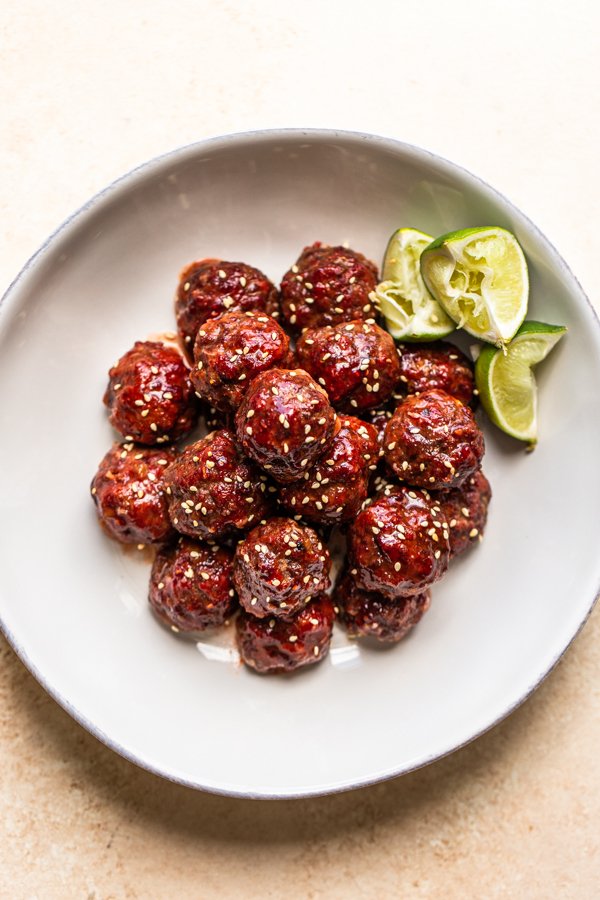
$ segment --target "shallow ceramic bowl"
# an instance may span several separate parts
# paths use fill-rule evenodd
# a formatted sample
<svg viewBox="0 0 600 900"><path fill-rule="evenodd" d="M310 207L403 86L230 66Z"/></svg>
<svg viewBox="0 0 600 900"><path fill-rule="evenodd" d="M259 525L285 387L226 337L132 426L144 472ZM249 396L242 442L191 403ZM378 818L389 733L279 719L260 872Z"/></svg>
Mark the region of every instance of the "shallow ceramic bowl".
<svg viewBox="0 0 600 900"><path fill-rule="evenodd" d="M0 308L0 508L2 512L0 614L8 640L39 681L77 720L116 751L163 776L196 787L235 795L273 797L317 794L359 786L408 771L448 753L483 732L526 698L559 658L588 615L600 583L600 393L600 329L585 295L561 258L536 227L498 193L462 169L414 147L362 134L291 130L238 135L202 142L141 166L93 199L51 237L12 284ZM532 455L487 426L485 468L495 490L485 542L457 562L434 591L431 609L413 634L394 649L374 650L336 636L328 661L291 678L259 677L235 664L226 641L182 642L158 626L146 606L149 560L106 539L98 527L88 487L97 463L114 438L101 403L109 365L138 338L173 328L172 299L179 269L190 260L203 256L248 261L277 281L305 244L318 240L348 244L378 261L393 229L408 224L433 234L477 224L498 224L514 231L526 251L531 273L530 317L569 325L569 333L539 372L541 441Z"/></svg>

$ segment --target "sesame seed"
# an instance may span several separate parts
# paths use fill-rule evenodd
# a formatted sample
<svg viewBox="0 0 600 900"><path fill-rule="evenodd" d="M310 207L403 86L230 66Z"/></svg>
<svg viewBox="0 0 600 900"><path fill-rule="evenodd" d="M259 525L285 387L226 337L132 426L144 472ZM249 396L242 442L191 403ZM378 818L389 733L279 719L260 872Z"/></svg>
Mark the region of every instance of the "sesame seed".
<svg viewBox="0 0 600 900"><path fill-rule="evenodd" d="M252 435L253 431L252 427L251 426L247 426L246 428L246 432L248 435Z"/></svg>
<svg viewBox="0 0 600 900"><path fill-rule="evenodd" d="M144 401L139 399L137 400L135 400L134 403L137 406L144 406Z"/></svg>
<svg viewBox="0 0 600 900"><path fill-rule="evenodd" d="M394 565L394 569L397 573L398 572L401 570L401 564L400 562L396 562Z"/></svg>
<svg viewBox="0 0 600 900"><path fill-rule="evenodd" d="M219 276L221 279L225 279L226 277L226 272L222 269L221 268L218 272Z"/></svg>
<svg viewBox="0 0 600 900"><path fill-rule="evenodd" d="M396 447L396 443L394 440L387 445L387 449L391 451Z"/></svg>
<svg viewBox="0 0 600 900"><path fill-rule="evenodd" d="M150 429L154 432L158 431L158 427L155 422L150 424Z"/></svg>
<svg viewBox="0 0 600 900"><path fill-rule="evenodd" d="M472 538L476 537L479 533L478 529L477 528L473 528L469 533L469 537Z"/></svg>
<svg viewBox="0 0 600 900"><path fill-rule="evenodd" d="M320 651L319 648L320 647L315 646L313 652L315 656L318 656Z"/></svg>
<svg viewBox="0 0 600 900"><path fill-rule="evenodd" d="M239 280L241 286L244 287L245 287L247 283L247 279L243 276L241 276Z"/></svg>

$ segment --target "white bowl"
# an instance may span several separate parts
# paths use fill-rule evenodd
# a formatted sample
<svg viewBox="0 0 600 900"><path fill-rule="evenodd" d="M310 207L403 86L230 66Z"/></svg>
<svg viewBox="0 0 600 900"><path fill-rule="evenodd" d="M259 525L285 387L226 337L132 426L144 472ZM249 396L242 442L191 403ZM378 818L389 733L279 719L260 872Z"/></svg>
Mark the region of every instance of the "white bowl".
<svg viewBox="0 0 600 900"><path fill-rule="evenodd" d="M229 136L192 145L144 165L99 194L60 228L23 269L0 306L1 553L0 616L9 641L38 680L85 727L119 753L162 776L199 788L242 796L279 797L318 794L358 786L409 771L454 750L494 724L528 696L557 661L588 615L600 584L600 397L600 330L590 304L560 256L534 226L503 197L469 173L421 149L367 135L324 131L283 130ZM184 643L160 628L147 609L148 559L134 549L129 552L102 536L87 489L96 465L114 438L101 403L109 365L138 338L173 328L172 299L179 269L190 260L210 255L254 263L277 281L304 245L315 240L348 244L379 261L391 230L409 224L433 234L476 224L497 224L513 229L525 250L531 271L531 317L569 325L569 333L540 371L541 441L532 456L487 425L485 469L495 490L485 542L456 563L433 592L432 608L412 635L395 648L376 651L338 637L328 661L291 678L259 677L233 663L223 642Z"/></svg>

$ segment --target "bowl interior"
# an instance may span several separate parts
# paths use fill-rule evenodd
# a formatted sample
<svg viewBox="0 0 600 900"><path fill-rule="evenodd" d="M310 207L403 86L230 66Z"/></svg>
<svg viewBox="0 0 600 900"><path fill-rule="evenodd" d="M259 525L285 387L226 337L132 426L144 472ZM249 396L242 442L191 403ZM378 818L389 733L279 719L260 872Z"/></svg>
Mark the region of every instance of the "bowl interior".
<svg viewBox="0 0 600 900"><path fill-rule="evenodd" d="M121 752L167 776L213 790L271 796L317 793L365 783L417 766L459 746L502 716L531 690L562 652L584 619L600 583L600 469L593 453L600 445L600 345L598 324L572 276L539 232L499 195L465 172L413 147L359 135L297 131L249 135L211 141L172 154L137 171L100 196L57 233L12 287L0 311L0 430L4 438L0 477L3 577L0 587L0 615L13 643L50 691L86 725ZM541 441L531 456L487 425L485 469L495 491L484 543L455 564L434 591L431 609L414 633L395 649L375 650L338 638L327 662L292 678L260 678L232 663L226 643L179 641L157 625L146 606L149 562L145 554L111 544L98 528L87 488L97 463L114 438L101 404L108 366L137 339L173 328L172 299L179 269L192 259L211 256L250 262L277 281L305 244L318 240L348 244L379 262L390 232L404 223L434 234L476 224L499 224L514 231L526 251L531 273L530 318L569 325L569 334L539 371Z"/></svg>

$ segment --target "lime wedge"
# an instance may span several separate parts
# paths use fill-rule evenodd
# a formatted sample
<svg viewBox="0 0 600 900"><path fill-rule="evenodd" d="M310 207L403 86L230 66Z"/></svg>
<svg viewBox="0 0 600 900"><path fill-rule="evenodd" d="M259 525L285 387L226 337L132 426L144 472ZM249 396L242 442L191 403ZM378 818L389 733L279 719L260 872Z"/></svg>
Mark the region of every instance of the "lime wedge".
<svg viewBox="0 0 600 900"><path fill-rule="evenodd" d="M486 347L482 349L475 366L475 380L482 404L491 420L502 430L513 437L528 443L533 447L537 441L537 387L532 369L547 356L567 330L564 326L558 326L527 320L522 325L506 350Z"/></svg>
<svg viewBox="0 0 600 900"><path fill-rule="evenodd" d="M387 245L382 270L382 281L373 293L372 298L386 320L386 326L394 338L406 341L429 341L445 337L455 329L455 324L428 292L422 279L419 262L422 250L431 243L431 236L412 228L403 228L394 232Z"/></svg>
<svg viewBox="0 0 600 900"><path fill-rule="evenodd" d="M430 292L455 322L475 337L498 346L504 346L512 339L525 317L528 303L529 285L527 264L522 250L513 233L498 227L478 227L450 233L439 237L423 250L421 257L421 271L424 282Z"/></svg>

